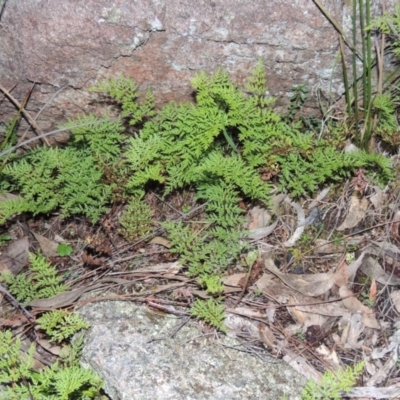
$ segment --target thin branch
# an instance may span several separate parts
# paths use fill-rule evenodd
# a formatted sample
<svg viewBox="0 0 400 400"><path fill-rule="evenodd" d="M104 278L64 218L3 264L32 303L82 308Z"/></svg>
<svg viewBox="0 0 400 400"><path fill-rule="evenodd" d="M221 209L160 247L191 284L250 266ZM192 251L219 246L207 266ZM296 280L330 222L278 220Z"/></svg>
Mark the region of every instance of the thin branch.
<svg viewBox="0 0 400 400"><path fill-rule="evenodd" d="M0 84L0 89L5 95L17 108L23 115L32 126L39 135L38 138L40 137L44 139L45 143L49 146L50 146L50 144L46 138L46 136L42 136L43 132L42 131L36 123L35 121L19 102Z"/></svg>

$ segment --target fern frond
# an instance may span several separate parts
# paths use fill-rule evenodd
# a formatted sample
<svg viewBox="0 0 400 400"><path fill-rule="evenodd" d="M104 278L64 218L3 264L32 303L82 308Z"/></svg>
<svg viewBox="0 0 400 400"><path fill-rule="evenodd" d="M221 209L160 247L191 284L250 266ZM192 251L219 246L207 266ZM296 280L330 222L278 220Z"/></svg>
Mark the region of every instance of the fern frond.
<svg viewBox="0 0 400 400"><path fill-rule="evenodd" d="M223 322L225 317L224 312L224 306L217 302L213 298L206 301L202 300L196 300L191 308L190 313L195 316L204 320L211 325L224 332L226 332L226 328Z"/></svg>
<svg viewBox="0 0 400 400"><path fill-rule="evenodd" d="M81 116L69 121L61 127L69 127L72 134L74 144L78 149L85 148L89 148L92 154L107 159L117 158L120 154L120 144L124 139L122 133L124 129L121 118L112 119L104 115L100 119L92 114ZM86 124L83 126L76 127L76 125L81 125Z"/></svg>
<svg viewBox="0 0 400 400"><path fill-rule="evenodd" d="M82 329L88 329L90 325L85 322L78 314L74 314L68 311L64 310L54 310L45 313L37 320L40 329L44 330L49 337L51 342L56 342L60 343L64 340L69 338Z"/></svg>

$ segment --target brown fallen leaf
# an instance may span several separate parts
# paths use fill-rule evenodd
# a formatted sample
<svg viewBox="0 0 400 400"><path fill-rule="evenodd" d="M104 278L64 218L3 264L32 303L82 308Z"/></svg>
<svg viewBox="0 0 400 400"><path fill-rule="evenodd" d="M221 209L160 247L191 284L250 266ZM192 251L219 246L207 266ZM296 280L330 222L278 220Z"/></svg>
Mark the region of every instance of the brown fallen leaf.
<svg viewBox="0 0 400 400"><path fill-rule="evenodd" d="M291 247L295 245L295 244L300 238L305 228L305 213L301 206L298 203L292 202L287 196L284 201L286 203L293 207L296 210L297 214L297 226L292 236L286 241L283 244L284 247Z"/></svg>
<svg viewBox="0 0 400 400"><path fill-rule="evenodd" d="M43 339L37 339L36 342L44 349L54 355L58 356L61 354L65 354L66 346L63 346L55 345L47 340Z"/></svg>
<svg viewBox="0 0 400 400"><path fill-rule="evenodd" d="M369 300L373 302L376 300L377 292L377 287L375 279L372 279L372 280L369 293Z"/></svg>
<svg viewBox="0 0 400 400"><path fill-rule="evenodd" d="M342 298L342 302L344 306L355 313L361 313L361 320L364 325L373 329L378 329L381 327L375 317L373 310L372 310L363 304L357 299L355 298L353 292L346 286L344 285L339 288L339 294Z"/></svg>
<svg viewBox="0 0 400 400"><path fill-rule="evenodd" d="M28 305L31 307L35 307L45 309L52 309L65 307L70 305L73 303L86 292L92 290L102 287L105 284L97 284L95 285L83 287L60 293L55 296L48 298L39 299L31 301Z"/></svg>
<svg viewBox="0 0 400 400"><path fill-rule="evenodd" d="M271 257L269 257L263 260L267 270L274 274L288 286L293 289L308 296L315 297L322 295L329 291L335 283L336 276L332 273L302 274L304 275L285 273L279 271Z"/></svg>
<svg viewBox="0 0 400 400"><path fill-rule="evenodd" d="M260 228L264 228L268 225L271 220L272 216L269 210L262 208L258 206L254 206L248 213L249 219L248 226L245 227L250 231L255 230L256 230Z"/></svg>
<svg viewBox="0 0 400 400"><path fill-rule="evenodd" d="M245 273L234 273L234 274L224 277L222 277L221 281L224 285L234 287L241 287L240 282L244 279L246 278L247 274Z"/></svg>
<svg viewBox="0 0 400 400"><path fill-rule="evenodd" d="M59 255L57 251L57 249L59 245L60 244L39 234L32 231L32 233L37 241L38 241L40 247L44 255L48 257L56 257Z"/></svg>
<svg viewBox="0 0 400 400"><path fill-rule="evenodd" d="M360 221L364 219L368 206L368 200L364 197L360 197L360 192L355 189L350 199L350 205L348 213L345 219L341 225L335 229L341 231L352 228L356 227Z"/></svg>
<svg viewBox="0 0 400 400"><path fill-rule="evenodd" d="M316 351L330 367L329 369L334 370L332 371L337 371L341 368L341 364L338 356L336 351L332 348L328 348L325 344L321 344L320 346L316 348Z"/></svg>
<svg viewBox="0 0 400 400"><path fill-rule="evenodd" d="M0 318L0 326L7 328L9 328L14 329L23 325L30 321L29 320L26 315L25 315L21 313L6 319Z"/></svg>
<svg viewBox="0 0 400 400"><path fill-rule="evenodd" d="M346 245L344 244L336 244L324 239L316 239L315 242L315 253L320 254L345 253L346 249Z"/></svg>
<svg viewBox="0 0 400 400"><path fill-rule="evenodd" d="M148 243L153 244L155 244L160 245L169 249L172 246L170 240L167 239L167 238L160 236L156 236Z"/></svg>
<svg viewBox="0 0 400 400"><path fill-rule="evenodd" d="M390 230L394 239L398 242L400 242L400 228L399 230L400 224L400 211L397 211L394 216L393 219L394 222L391 225Z"/></svg>
<svg viewBox="0 0 400 400"><path fill-rule="evenodd" d="M268 327L268 326L248 319L236 314L236 308L234 313L229 312L231 311L226 310L226 317L224 321L225 326L228 328L229 332L240 333L246 332L250 337L250 339L261 341L269 347L273 349L277 349L277 344L275 341L275 337L272 331Z"/></svg>
<svg viewBox="0 0 400 400"><path fill-rule="evenodd" d="M12 242L0 256L0 273L9 272L16 276L28 263L29 251L29 241L27 236Z"/></svg>
<svg viewBox="0 0 400 400"><path fill-rule="evenodd" d="M359 342L360 335L364 332L365 326L362 321L362 315L359 313L353 313L350 317L347 315L342 318L339 322L340 329L342 330L341 339L341 343L345 348L352 349L357 349L361 347L362 343Z"/></svg>
<svg viewBox="0 0 400 400"><path fill-rule="evenodd" d="M260 240L270 235L275 229L278 223L278 220L272 224L266 227L250 230L248 234L248 238L255 241Z"/></svg>
<svg viewBox="0 0 400 400"><path fill-rule="evenodd" d="M400 290L397 290L390 293L390 298L393 303L394 307L396 308L397 312L400 312Z"/></svg>
<svg viewBox="0 0 400 400"><path fill-rule="evenodd" d="M360 269L364 274L380 283L384 285L400 285L400 278L393 275L389 275L389 274L385 272L378 262L371 257L364 257L364 261Z"/></svg>

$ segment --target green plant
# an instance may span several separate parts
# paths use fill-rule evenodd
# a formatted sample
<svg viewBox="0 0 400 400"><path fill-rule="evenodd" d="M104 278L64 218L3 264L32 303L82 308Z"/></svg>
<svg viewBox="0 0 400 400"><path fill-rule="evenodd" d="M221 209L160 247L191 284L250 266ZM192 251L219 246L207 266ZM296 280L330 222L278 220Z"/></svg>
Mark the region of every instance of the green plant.
<svg viewBox="0 0 400 400"><path fill-rule="evenodd" d="M94 398L98 395L102 385L101 379L95 375L89 370L82 369L78 364L79 354L72 352L70 356L63 361L57 362L41 371L35 371L33 359L35 348L32 344L26 353L21 352L21 340L12 338L11 331L0 332L0 384L3 386L0 392L0 399L9 400L30 400L33 398L39 400L45 399L64 400L71 400L78 399L87 400ZM78 349L75 345L74 350Z"/></svg>
<svg viewBox="0 0 400 400"><path fill-rule="evenodd" d="M293 123L297 114L308 97L308 88L303 84L299 85L297 85L293 87L292 88L293 93L290 99L290 103L288 109L288 111L285 117L286 121L289 123Z"/></svg>
<svg viewBox="0 0 400 400"><path fill-rule="evenodd" d="M223 322L225 317L224 312L224 306L212 298L206 301L202 300L196 300L193 305L190 311L192 315L204 320L208 323L220 330L226 333L226 328Z"/></svg>
<svg viewBox="0 0 400 400"><path fill-rule="evenodd" d="M46 261L45 257L39 254L37 255L31 253L29 254L30 268L30 273L21 273L15 276L9 273L2 273L0 276L8 286L8 290L21 302L28 303L34 299L47 298L55 295L68 289L68 286L61 284L62 278L58 275L57 270Z"/></svg>
<svg viewBox="0 0 400 400"><path fill-rule="evenodd" d="M222 294L224 290L224 286L221 282L221 277L217 275L205 275L207 274L200 276L197 280L198 283L206 289L209 294L215 295Z"/></svg>
<svg viewBox="0 0 400 400"><path fill-rule="evenodd" d="M0 244L7 242L11 240L11 236L7 234L3 235L1 235L0 238Z"/></svg>
<svg viewBox="0 0 400 400"><path fill-rule="evenodd" d="M40 329L44 330L49 337L50 337L50 341L60 342L64 340L69 338L77 332L82 329L88 329L89 325L77 314L74 314L65 310L54 310L43 314L37 321L39 325Z"/></svg>
<svg viewBox="0 0 400 400"><path fill-rule="evenodd" d="M72 254L73 250L72 246L69 245L64 243L62 243L58 245L57 250L58 255L63 257L64 256L69 256Z"/></svg>
<svg viewBox="0 0 400 400"><path fill-rule="evenodd" d="M361 296L363 299L364 304L368 307L373 308L375 304L375 300L374 300L370 298L370 294L366 292L362 292L361 295Z"/></svg>
<svg viewBox="0 0 400 400"><path fill-rule="evenodd" d="M105 185L102 181L102 173L97 167L95 158L87 151L70 147L64 149L58 148L41 148L33 149L21 159L7 165L2 172L2 189L17 190L21 196L15 200L6 200L1 203L0 223L4 222L10 216L24 212L30 212L35 215L41 213L49 213L60 207L63 217L75 214L84 214L95 222L106 209L105 205L111 199L112 185Z"/></svg>
<svg viewBox="0 0 400 400"><path fill-rule="evenodd" d="M344 30L336 20L318 0L314 0L325 16L333 25L339 33L340 53L342 64L343 78L348 118L348 124L357 142L367 151L373 151L375 139L379 137L396 149L400 141L399 127L395 117L395 110L398 106L397 96L399 91L398 82L400 76L398 67L393 71L387 71L384 61L390 51L395 57L400 55L400 6L396 4L393 16L387 13L373 21L371 19L371 0L353 0L352 5L352 39L346 37ZM351 69L347 66L345 46L351 49L352 61ZM358 61L361 61L361 76L359 78ZM358 41L361 41L361 51L357 50ZM372 39L374 30L375 36L375 47ZM386 37L389 37L389 46L386 46ZM375 70L377 79L373 79ZM348 75L352 76L351 83Z"/></svg>
<svg viewBox="0 0 400 400"><path fill-rule="evenodd" d="M152 228L152 218L153 212L149 205L142 199L136 198L132 198L127 206L125 210L120 217L119 220L121 227L119 230L122 235L129 241L133 242L138 239L145 236L151 232Z"/></svg>
<svg viewBox="0 0 400 400"><path fill-rule="evenodd" d="M340 400L343 398L343 394L351 391L364 367L364 362L357 364L352 367L348 367L344 370L340 370L335 373L331 371L326 371L322 377L320 382L316 383L314 380L310 380L307 384L302 393L302 400Z"/></svg>

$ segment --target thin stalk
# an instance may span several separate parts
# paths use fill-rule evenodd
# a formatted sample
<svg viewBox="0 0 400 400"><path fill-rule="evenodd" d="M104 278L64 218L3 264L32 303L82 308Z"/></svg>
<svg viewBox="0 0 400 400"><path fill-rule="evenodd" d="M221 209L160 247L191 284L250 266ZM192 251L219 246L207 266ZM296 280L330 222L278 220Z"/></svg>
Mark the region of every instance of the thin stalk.
<svg viewBox="0 0 400 400"><path fill-rule="evenodd" d="M367 64L366 68L367 78L366 80L367 84L367 91L366 95L368 108L367 117L367 131L366 144L369 148L369 150L372 150L370 141L372 138L372 123L371 115L373 99L372 98L372 47L371 30L368 30L365 32L366 36L366 42ZM365 11L366 17L366 25L369 26L371 22L371 17L370 0L366 0L366 7Z"/></svg>
<svg viewBox="0 0 400 400"><path fill-rule="evenodd" d="M340 35L339 38L340 48L341 60L342 64L343 78L345 89L346 107L348 115L351 116L352 114L351 103L350 94L350 90L347 72L347 68L346 64L345 55L344 43L343 39Z"/></svg>
<svg viewBox="0 0 400 400"><path fill-rule="evenodd" d="M360 59L362 59L361 55L359 54L357 50L348 39L344 32L343 28L341 26L336 20L329 12L321 3L319 0L313 0L314 2L328 20L342 37L347 46L354 52L355 52Z"/></svg>
<svg viewBox="0 0 400 400"><path fill-rule="evenodd" d="M372 89L371 64L371 32L365 30L366 23L370 22L370 0L365 0L365 9L364 6L364 0L359 0L360 16L360 25L362 44L363 75L362 79L363 83L363 98L364 120L364 126L360 136L363 147L367 150L370 144L371 130L371 120L370 116L371 108Z"/></svg>
<svg viewBox="0 0 400 400"><path fill-rule="evenodd" d="M359 0L360 18L361 41L362 43L362 51L363 73L362 77L363 87L363 102L364 114L366 111L367 107L365 94L366 94L367 83L366 80L367 79L366 72L366 58L367 60L366 51L366 43L364 29L365 25L364 18L364 5L363 0Z"/></svg>
<svg viewBox="0 0 400 400"><path fill-rule="evenodd" d="M352 51L352 62L353 84L353 89L354 105L353 109L354 111L355 127L357 131L359 124L358 94L357 77L357 55L355 51ZM357 25L356 21L357 17L357 2L353 0L352 23L352 30L353 48L356 48L357 42Z"/></svg>

